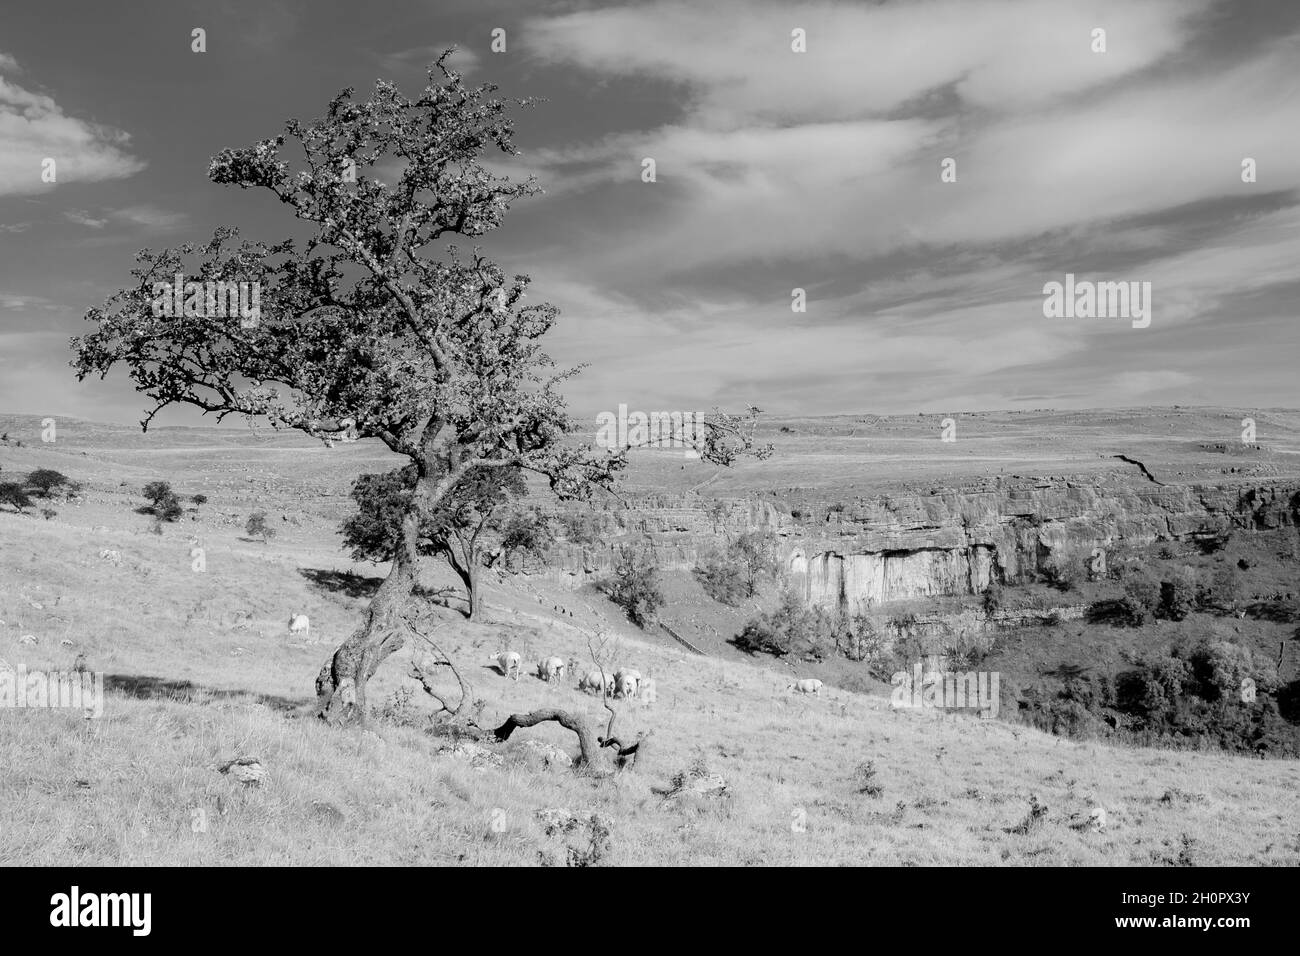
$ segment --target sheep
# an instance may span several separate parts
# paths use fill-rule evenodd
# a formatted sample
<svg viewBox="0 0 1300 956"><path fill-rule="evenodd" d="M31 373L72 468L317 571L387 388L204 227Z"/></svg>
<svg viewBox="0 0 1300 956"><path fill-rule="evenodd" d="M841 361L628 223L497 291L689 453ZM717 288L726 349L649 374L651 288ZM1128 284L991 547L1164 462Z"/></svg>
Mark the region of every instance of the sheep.
<svg viewBox="0 0 1300 956"><path fill-rule="evenodd" d="M511 651L504 651L488 656L488 663L497 667L504 676L510 677L513 670L513 680L518 680L521 666L521 657L518 653Z"/></svg>
<svg viewBox="0 0 1300 956"><path fill-rule="evenodd" d="M608 689L612 691L612 679L603 678L600 671L589 671L581 680L579 684L579 690L584 691L591 691L597 693L602 694Z"/></svg>
<svg viewBox="0 0 1300 956"><path fill-rule="evenodd" d="M304 614L292 614L289 623L289 627L290 637L295 636L301 633L305 634L305 641L310 644L310 624L308 616Z"/></svg>
<svg viewBox="0 0 1300 956"><path fill-rule="evenodd" d="M553 656L544 659L538 663L537 674L540 679L549 682L555 679L561 679L565 676L566 666L562 658Z"/></svg>
<svg viewBox="0 0 1300 956"><path fill-rule="evenodd" d="M800 679L788 686L787 691L793 689L800 693L807 694L814 694L820 696L823 685L823 681L816 679Z"/></svg>
<svg viewBox="0 0 1300 956"><path fill-rule="evenodd" d="M641 679L640 671L630 668L621 668L614 673L615 695L627 698L636 696Z"/></svg>

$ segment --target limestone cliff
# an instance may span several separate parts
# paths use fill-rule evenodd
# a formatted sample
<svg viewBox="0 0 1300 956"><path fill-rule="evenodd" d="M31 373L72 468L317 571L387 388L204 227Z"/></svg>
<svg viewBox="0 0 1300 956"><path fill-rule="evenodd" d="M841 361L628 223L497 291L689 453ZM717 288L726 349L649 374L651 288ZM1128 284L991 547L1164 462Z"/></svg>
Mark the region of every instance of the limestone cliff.
<svg viewBox="0 0 1300 956"><path fill-rule="evenodd" d="M776 534L781 569L810 603L856 610L918 597L980 593L994 580L1012 584L1028 580L1050 560L1087 561L1094 550L1164 540L1186 540L1231 529L1256 530L1297 524L1300 484L1293 480L1247 485L1163 485L1133 481L1080 482L1063 478L987 480L979 487L838 501L805 495L727 500L697 496L645 497L597 512L599 528L586 545L559 544L546 563L521 570L566 578L576 584L612 570L622 545L647 549L662 570L689 570L706 548L725 544L729 535L762 528Z"/></svg>

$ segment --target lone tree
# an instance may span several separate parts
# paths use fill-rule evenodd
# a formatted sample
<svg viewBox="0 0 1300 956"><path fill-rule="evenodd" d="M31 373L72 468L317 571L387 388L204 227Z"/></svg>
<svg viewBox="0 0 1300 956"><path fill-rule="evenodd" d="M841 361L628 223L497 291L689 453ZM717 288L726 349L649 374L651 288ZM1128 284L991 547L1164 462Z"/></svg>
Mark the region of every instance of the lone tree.
<svg viewBox="0 0 1300 956"><path fill-rule="evenodd" d="M558 317L550 304L523 305L528 276L508 276L477 249L467 255L451 244L439 258L429 248L452 237L480 237L496 227L514 200L539 192L533 178L519 184L488 172L479 157L492 147L514 156L511 104L487 85L470 88L446 64L450 49L429 70L427 87L413 100L382 79L363 102L345 89L330 102L324 116L308 124L291 119L284 129L302 155L282 156L286 135L220 153L210 164L213 183L264 190L290 210L308 234L270 244L239 238L237 230L220 226L209 242L137 254L136 282L86 314L98 329L73 341L78 378L104 374L123 363L138 389L153 402L141 427L170 405L191 405L222 419L231 414L259 417L326 442L376 438L414 467L415 480L390 570L357 628L323 665L316 679L319 714L332 723L366 718L365 684L384 660L405 644L409 629L403 614L413 596L421 526L475 470L513 468L543 475L560 498L585 498L613 481L626 459L563 440L572 426L556 386L578 370L557 371L539 343ZM753 421L718 413L709 421L704 458L724 465L752 447ZM239 282L256 283L260 314L251 322L230 308L206 308L206 294ZM176 275L197 277L212 287L186 282L184 319L161 315Z"/></svg>
<svg viewBox="0 0 1300 956"><path fill-rule="evenodd" d="M27 475L26 486L31 494L47 499L60 492L75 493L77 489L76 483L61 473L50 469L38 469Z"/></svg>
<svg viewBox="0 0 1300 956"><path fill-rule="evenodd" d="M419 531L418 554L442 556L461 580L466 592L468 616L473 621L481 612L480 572L490 559L510 501L528 493L522 471L513 467L472 469L446 497L423 516ZM417 481L413 465L387 473L361 475L350 492L359 509L343 523L344 547L351 547L353 560L391 561L401 539L402 523Z"/></svg>
<svg viewBox="0 0 1300 956"><path fill-rule="evenodd" d="M174 522L183 515L183 509L178 498L168 482L161 481L153 481L144 486L143 493L144 497L150 501L150 505L144 510L148 513L152 514L161 521Z"/></svg>
<svg viewBox="0 0 1300 956"><path fill-rule="evenodd" d="M249 538L261 537L265 546L276 533L275 529L267 525L265 512L259 511L251 514L247 520L245 531Z"/></svg>
<svg viewBox="0 0 1300 956"><path fill-rule="evenodd" d="M33 502L20 484L11 482L0 483L0 505L7 505L14 508L17 513L24 513L24 509L33 506Z"/></svg>

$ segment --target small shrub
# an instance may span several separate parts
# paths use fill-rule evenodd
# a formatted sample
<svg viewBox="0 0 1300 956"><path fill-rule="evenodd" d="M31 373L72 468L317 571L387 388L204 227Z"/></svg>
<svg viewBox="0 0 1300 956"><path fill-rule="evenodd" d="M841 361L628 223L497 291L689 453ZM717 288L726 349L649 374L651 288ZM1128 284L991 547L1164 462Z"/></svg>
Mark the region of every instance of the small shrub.
<svg viewBox="0 0 1300 956"><path fill-rule="evenodd" d="M713 600L728 606L737 607L744 598L751 596L753 592L740 567L715 552L710 552L692 572L705 591Z"/></svg>
<svg viewBox="0 0 1300 956"><path fill-rule="evenodd" d="M884 789L882 785L875 780L877 772L873 761L867 761L854 769L854 782L858 792L874 798L882 796Z"/></svg>
<svg viewBox="0 0 1300 956"><path fill-rule="evenodd" d="M658 609L666 602L659 588L657 571L644 556L637 556L628 549L624 549L613 577L602 583L601 590L616 604L623 609L632 622L643 628L654 620Z"/></svg>
<svg viewBox="0 0 1300 956"><path fill-rule="evenodd" d="M23 513L24 509L33 506L32 500L20 485L16 483L0 483L0 505L6 505L14 508L17 513Z"/></svg>
<svg viewBox="0 0 1300 956"><path fill-rule="evenodd" d="M821 659L833 652L838 645L838 631L844 624L819 607L806 607L793 592L787 592L783 597L781 605L773 611L751 619L731 642L737 648L748 653L764 653L779 656L793 655L803 659Z"/></svg>
<svg viewBox="0 0 1300 956"><path fill-rule="evenodd" d="M209 499L206 495L200 494L193 495L192 502L197 506L201 506L207 503Z"/></svg>
<svg viewBox="0 0 1300 956"><path fill-rule="evenodd" d="M1161 602L1161 586L1147 571L1140 569L1131 569L1125 574L1123 582L1124 597L1120 600L1121 608L1133 625L1138 626L1154 615Z"/></svg>
<svg viewBox="0 0 1300 956"><path fill-rule="evenodd" d="M501 551L508 557L515 554L542 557L553 544L555 539L551 524L543 514L535 508L512 513L506 521L501 531Z"/></svg>
<svg viewBox="0 0 1300 956"><path fill-rule="evenodd" d="M983 608L986 614L991 616L1002 608L1004 597L1002 584L995 579L990 581L988 588L983 592L982 599Z"/></svg>
<svg viewBox="0 0 1300 956"><path fill-rule="evenodd" d="M151 514L161 521L174 522L183 515L183 509L179 499L172 489L169 483L162 481L154 481L147 484L143 490L144 497L150 501L150 505L144 509L145 513Z"/></svg>
<svg viewBox="0 0 1300 956"><path fill-rule="evenodd" d="M49 498L54 494L61 491L75 491L76 485L68 477L56 471L48 469L38 469L27 476L26 483L27 489L34 495L41 498Z"/></svg>
<svg viewBox="0 0 1300 956"><path fill-rule="evenodd" d="M251 514L246 523L245 531L248 538L262 537L264 546L276 533L275 529L266 525L266 513L259 511Z"/></svg>
<svg viewBox="0 0 1300 956"><path fill-rule="evenodd" d="M596 515L588 511L574 513L564 512L558 515L557 519L563 538L572 544L583 545L594 544L601 540L601 522Z"/></svg>
<svg viewBox="0 0 1300 956"><path fill-rule="evenodd" d="M1161 582L1159 604L1157 610L1158 616L1174 621L1183 621L1195 606L1195 589L1187 578L1181 577L1173 580Z"/></svg>

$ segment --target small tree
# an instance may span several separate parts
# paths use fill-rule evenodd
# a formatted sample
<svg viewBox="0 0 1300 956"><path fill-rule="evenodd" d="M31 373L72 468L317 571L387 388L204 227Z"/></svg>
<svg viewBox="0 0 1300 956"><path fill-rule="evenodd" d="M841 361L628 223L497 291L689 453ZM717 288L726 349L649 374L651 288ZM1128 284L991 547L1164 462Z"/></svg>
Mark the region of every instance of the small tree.
<svg viewBox="0 0 1300 956"><path fill-rule="evenodd" d="M775 552L775 538L771 532L763 531L750 531L742 534L732 541L728 547L728 552L744 569L749 596L756 592L759 576L773 574L776 565Z"/></svg>
<svg viewBox="0 0 1300 956"><path fill-rule="evenodd" d="M480 468L467 475L451 494L427 513L420 525L418 555L441 555L465 585L469 618L475 619L481 609L480 569L489 562L494 532L499 531L501 511L509 500L528 493L522 472L516 468ZM343 523L344 545L351 548L354 560L390 561L400 540L402 518L409 510L417 476L413 466L386 473L361 475L354 484L351 494L359 510Z"/></svg>
<svg viewBox="0 0 1300 956"><path fill-rule="evenodd" d="M49 498L55 493L61 490L73 490L75 485L68 477L56 471L48 469L39 469L29 474L26 480L26 487L33 495L43 498Z"/></svg>
<svg viewBox="0 0 1300 956"><path fill-rule="evenodd" d="M531 508L512 513L502 525L499 555L508 559L512 555L529 555L537 557L543 556L555 542L555 535L550 520L538 508Z"/></svg>
<svg viewBox="0 0 1300 956"><path fill-rule="evenodd" d="M266 513L259 511L251 514L247 521L245 531L249 538L261 537L265 546L271 537L275 537L276 530L266 524Z"/></svg>
<svg viewBox="0 0 1300 956"><path fill-rule="evenodd" d="M153 481L146 485L143 490L144 497L151 502L146 511L163 521L174 522L183 515L183 509L179 499L172 489L169 483L162 481Z"/></svg>
<svg viewBox="0 0 1300 956"><path fill-rule="evenodd" d="M0 504L13 507L17 513L23 513L25 508L33 506L33 502L21 485L14 482L0 483Z"/></svg>
<svg viewBox="0 0 1300 956"><path fill-rule="evenodd" d="M1158 615L1172 621L1183 621L1195 606L1195 587L1185 576L1180 576L1160 584L1160 597Z"/></svg>
<svg viewBox="0 0 1300 956"><path fill-rule="evenodd" d="M624 610L632 622L643 628L652 623L659 608L666 602L659 588L657 572L646 556L635 554L630 548L623 548L614 576L602 584L601 588L612 601Z"/></svg>
<svg viewBox="0 0 1300 956"><path fill-rule="evenodd" d="M1124 596L1121 600L1121 605L1132 623L1141 626L1149 616L1153 616L1161 601L1161 585L1149 573L1141 569L1135 569L1126 573L1123 582Z"/></svg>
<svg viewBox="0 0 1300 956"><path fill-rule="evenodd" d="M752 581L748 579L740 565L726 556L713 551L707 553L692 572L708 595L714 600L731 607L737 607L743 599L750 596L754 593Z"/></svg>

